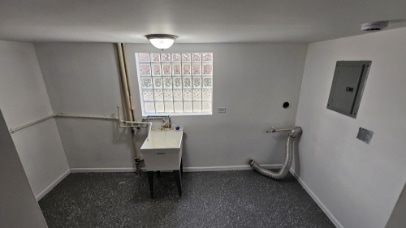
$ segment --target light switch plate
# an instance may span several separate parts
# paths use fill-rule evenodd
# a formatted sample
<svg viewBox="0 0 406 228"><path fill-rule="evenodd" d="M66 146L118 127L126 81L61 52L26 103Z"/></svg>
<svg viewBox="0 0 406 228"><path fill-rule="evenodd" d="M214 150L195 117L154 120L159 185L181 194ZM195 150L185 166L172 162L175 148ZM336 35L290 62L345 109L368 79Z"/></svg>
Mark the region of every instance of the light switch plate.
<svg viewBox="0 0 406 228"><path fill-rule="evenodd" d="M371 131L367 129L360 127L357 135L357 138L362 141L368 144L369 144L371 140L374 133L374 132Z"/></svg>
<svg viewBox="0 0 406 228"><path fill-rule="evenodd" d="M218 107L217 110L218 113L226 113L226 107Z"/></svg>

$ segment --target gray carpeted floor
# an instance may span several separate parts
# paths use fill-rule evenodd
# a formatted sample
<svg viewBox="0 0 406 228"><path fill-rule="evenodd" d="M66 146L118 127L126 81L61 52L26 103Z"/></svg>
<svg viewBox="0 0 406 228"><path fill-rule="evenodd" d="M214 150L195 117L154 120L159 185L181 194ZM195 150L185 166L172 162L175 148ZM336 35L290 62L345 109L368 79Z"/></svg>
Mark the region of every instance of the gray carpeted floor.
<svg viewBox="0 0 406 228"><path fill-rule="evenodd" d="M184 173L182 181L183 196L179 197L172 173L161 173L161 177L155 179L155 198L151 200L148 185L147 174L138 176L133 173L81 173L71 174L39 202L49 227L174 227L299 227L335 227L293 177L283 181L275 181L262 176L252 171L229 171L227 172L206 172Z"/></svg>

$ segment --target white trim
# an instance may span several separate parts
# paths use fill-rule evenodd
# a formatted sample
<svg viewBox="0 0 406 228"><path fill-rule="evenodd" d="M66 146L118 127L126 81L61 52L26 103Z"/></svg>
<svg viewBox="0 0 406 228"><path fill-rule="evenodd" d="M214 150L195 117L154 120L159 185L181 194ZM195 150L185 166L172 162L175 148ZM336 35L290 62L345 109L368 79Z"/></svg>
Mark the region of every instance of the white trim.
<svg viewBox="0 0 406 228"><path fill-rule="evenodd" d="M248 165L236 165L234 166L218 166L196 167L185 167L182 169L186 172L191 172L210 171L223 171L244 170L251 170L252 168ZM118 168L72 168L70 169L71 173L77 173L96 172L132 172L136 171L136 169L132 167L122 167ZM282 167L282 164L264 164L266 165L261 165L261 167L268 169L277 169Z"/></svg>
<svg viewBox="0 0 406 228"><path fill-rule="evenodd" d="M47 194L56 186L67 176L71 173L69 169L66 170L66 171L62 173L59 177L52 182L43 190L38 194L35 197L38 202L40 200Z"/></svg>
<svg viewBox="0 0 406 228"><path fill-rule="evenodd" d="M322 210L334 225L339 228L344 228L344 227L322 202L310 188L295 172L293 169L290 169L291 174L296 178L299 183L304 189L311 197Z"/></svg>
<svg viewBox="0 0 406 228"><path fill-rule="evenodd" d="M182 169L186 172L191 172L210 171L224 171L243 170L251 170L252 168L247 164L248 165L244 165L224 166L218 166L198 167L185 167ZM282 164L263 164L265 165L261 165L261 167L268 169L277 169L282 167Z"/></svg>
<svg viewBox="0 0 406 228"><path fill-rule="evenodd" d="M134 172L136 169L132 167L127 167L121 168L122 167L118 168L71 168L71 173L78 173L95 172Z"/></svg>

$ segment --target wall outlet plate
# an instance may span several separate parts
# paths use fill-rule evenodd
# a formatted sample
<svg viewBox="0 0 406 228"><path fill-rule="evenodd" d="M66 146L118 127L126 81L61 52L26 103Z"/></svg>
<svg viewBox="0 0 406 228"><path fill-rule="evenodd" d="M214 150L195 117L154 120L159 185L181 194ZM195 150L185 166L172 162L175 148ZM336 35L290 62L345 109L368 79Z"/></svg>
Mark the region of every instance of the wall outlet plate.
<svg viewBox="0 0 406 228"><path fill-rule="evenodd" d="M368 144L369 144L371 140L374 133L374 132L371 131L367 129L360 127L357 135L357 139L358 139Z"/></svg>

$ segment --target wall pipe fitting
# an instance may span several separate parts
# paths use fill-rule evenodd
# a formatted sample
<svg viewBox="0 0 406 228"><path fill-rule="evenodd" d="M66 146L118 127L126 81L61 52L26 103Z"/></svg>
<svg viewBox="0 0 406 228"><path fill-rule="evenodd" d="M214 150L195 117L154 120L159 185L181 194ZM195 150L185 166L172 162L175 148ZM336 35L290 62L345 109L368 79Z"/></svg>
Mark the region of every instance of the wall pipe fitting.
<svg viewBox="0 0 406 228"><path fill-rule="evenodd" d="M145 122L143 118L142 122L136 121L127 121L123 120L120 118L118 118L119 126L121 128L132 128L136 127L138 128L142 126L147 126L148 128L147 140L149 137L149 135L152 129L152 122ZM117 106L117 116L120 117L120 107Z"/></svg>
<svg viewBox="0 0 406 228"><path fill-rule="evenodd" d="M287 141L286 146L286 151L285 160L282 167L279 171L275 172L266 169L262 167L252 159L249 162L249 164L254 170L263 175L271 178L276 180L280 180L285 178L289 172L292 162L294 153L294 149L295 139L299 136L301 135L302 131L301 127L293 127L295 128L275 129L265 131L274 133L277 132L290 131Z"/></svg>

